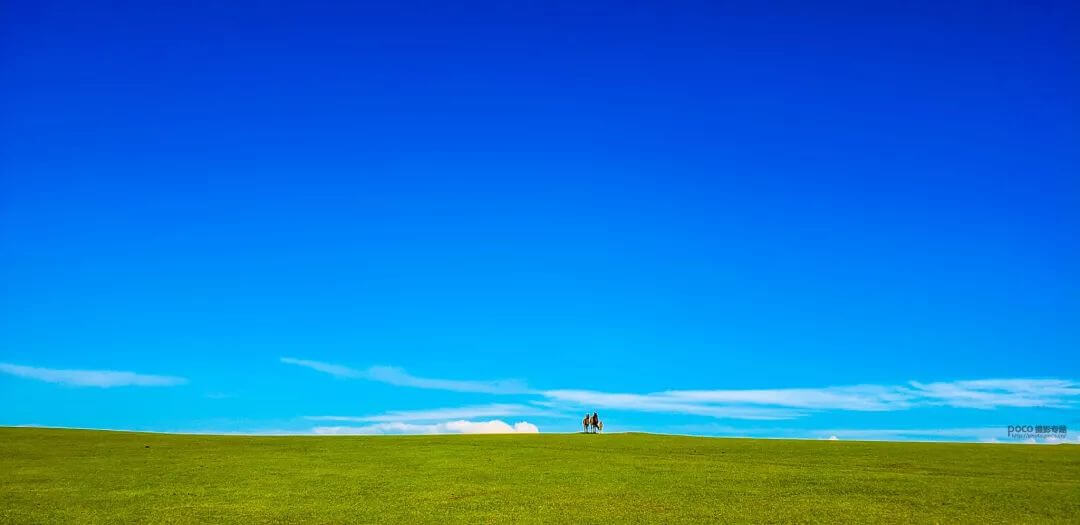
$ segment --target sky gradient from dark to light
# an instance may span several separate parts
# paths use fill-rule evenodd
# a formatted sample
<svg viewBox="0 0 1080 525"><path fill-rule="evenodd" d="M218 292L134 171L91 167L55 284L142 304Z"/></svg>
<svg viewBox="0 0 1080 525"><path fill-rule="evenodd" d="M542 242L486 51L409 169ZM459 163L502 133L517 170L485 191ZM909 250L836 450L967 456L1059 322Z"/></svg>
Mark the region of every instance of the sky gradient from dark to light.
<svg viewBox="0 0 1080 525"><path fill-rule="evenodd" d="M609 430L774 437L1012 441L1007 425L1067 426L1065 436L1035 436L1038 442L1080 441L1080 7L1074 2L466 2L95 2L15 0L0 12L0 425L39 425L186 432L316 433L559 432L579 430L582 413L598 411Z"/></svg>

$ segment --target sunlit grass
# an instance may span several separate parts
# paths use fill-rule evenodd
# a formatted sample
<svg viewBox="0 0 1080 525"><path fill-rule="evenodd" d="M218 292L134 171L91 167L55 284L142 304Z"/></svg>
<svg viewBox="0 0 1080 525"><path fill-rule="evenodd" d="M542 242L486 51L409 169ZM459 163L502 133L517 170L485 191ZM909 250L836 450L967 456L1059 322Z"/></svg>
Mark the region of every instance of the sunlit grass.
<svg viewBox="0 0 1080 525"><path fill-rule="evenodd" d="M985 523L1080 522L1080 445L1046 446L725 439L629 434L589 435L381 436L264 437L173 435L0 427L0 521L21 523L160 522L447 522L512 522L593 523L639 521L670 522L958 522Z"/></svg>

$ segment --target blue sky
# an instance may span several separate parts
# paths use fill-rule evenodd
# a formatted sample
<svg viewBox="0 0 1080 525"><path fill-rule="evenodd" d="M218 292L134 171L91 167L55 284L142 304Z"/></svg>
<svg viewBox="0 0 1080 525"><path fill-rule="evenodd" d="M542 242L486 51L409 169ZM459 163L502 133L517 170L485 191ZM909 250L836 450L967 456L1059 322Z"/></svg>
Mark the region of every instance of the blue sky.
<svg viewBox="0 0 1080 525"><path fill-rule="evenodd" d="M221 6L44 1L11 3L0 23L0 289L0 423L167 431L327 433L574 431L584 411L600 411L608 429L769 437L1006 440L1007 425L1070 425L1080 435L1080 78L1075 3L744 3L319 3L231 2Z"/></svg>

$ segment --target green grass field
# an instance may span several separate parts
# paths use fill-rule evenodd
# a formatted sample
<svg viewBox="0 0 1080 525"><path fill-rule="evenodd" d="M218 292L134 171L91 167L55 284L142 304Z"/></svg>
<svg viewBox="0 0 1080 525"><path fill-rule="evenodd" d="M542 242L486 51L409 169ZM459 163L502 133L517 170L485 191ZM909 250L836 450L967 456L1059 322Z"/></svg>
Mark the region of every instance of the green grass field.
<svg viewBox="0 0 1080 525"><path fill-rule="evenodd" d="M177 435L0 427L0 521L12 523L175 522L552 522L557 523L654 522L861 522L1080 523L1080 445L1045 446L728 439L631 434L587 435L380 436L268 437Z"/></svg>

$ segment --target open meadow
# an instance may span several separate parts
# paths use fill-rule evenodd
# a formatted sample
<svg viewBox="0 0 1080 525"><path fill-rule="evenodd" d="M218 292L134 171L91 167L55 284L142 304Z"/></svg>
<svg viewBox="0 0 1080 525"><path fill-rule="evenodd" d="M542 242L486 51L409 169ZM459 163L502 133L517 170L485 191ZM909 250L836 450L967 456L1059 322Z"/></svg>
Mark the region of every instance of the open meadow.
<svg viewBox="0 0 1080 525"><path fill-rule="evenodd" d="M589 435L297 436L275 437L184 435L0 427L0 521L10 523L179 522L561 522L859 522L1080 523L1080 445L1049 446L730 439L634 434Z"/></svg>

